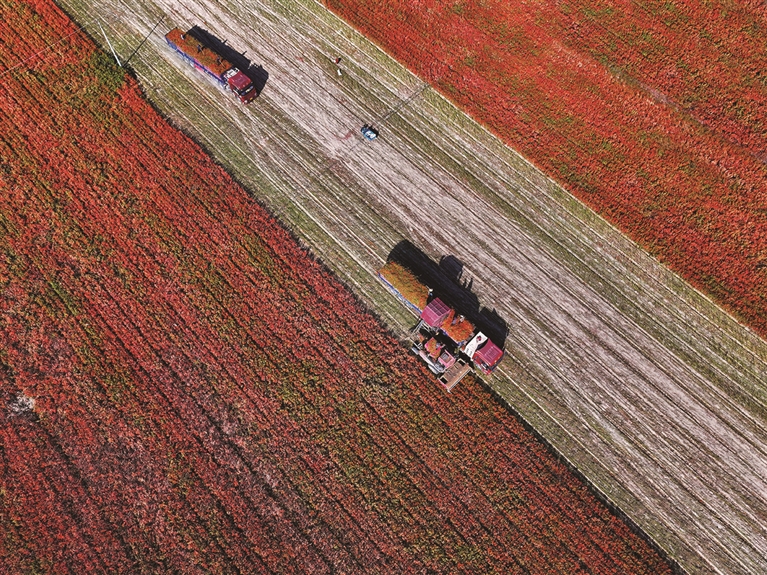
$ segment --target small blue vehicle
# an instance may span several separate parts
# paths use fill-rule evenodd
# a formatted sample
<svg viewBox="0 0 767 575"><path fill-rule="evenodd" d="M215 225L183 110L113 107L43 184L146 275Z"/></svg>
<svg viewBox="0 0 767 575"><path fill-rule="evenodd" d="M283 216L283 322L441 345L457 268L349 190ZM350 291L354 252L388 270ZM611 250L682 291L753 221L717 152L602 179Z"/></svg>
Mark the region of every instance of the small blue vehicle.
<svg viewBox="0 0 767 575"><path fill-rule="evenodd" d="M362 134L367 140L372 141L378 137L379 133L376 129L369 125L366 124L362 126L361 131Z"/></svg>

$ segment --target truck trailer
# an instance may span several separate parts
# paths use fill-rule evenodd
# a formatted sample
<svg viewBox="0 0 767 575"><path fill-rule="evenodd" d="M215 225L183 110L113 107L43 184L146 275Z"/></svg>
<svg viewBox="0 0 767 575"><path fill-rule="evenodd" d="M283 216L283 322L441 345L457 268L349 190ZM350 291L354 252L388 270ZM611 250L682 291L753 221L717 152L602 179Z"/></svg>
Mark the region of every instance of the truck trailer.
<svg viewBox="0 0 767 575"><path fill-rule="evenodd" d="M204 42L201 38L194 34L192 29L186 33L178 28L174 28L165 35L166 42L172 48L183 58L193 66L213 79L226 89L231 92L244 104L248 104L258 95L258 91L250 78Z"/></svg>

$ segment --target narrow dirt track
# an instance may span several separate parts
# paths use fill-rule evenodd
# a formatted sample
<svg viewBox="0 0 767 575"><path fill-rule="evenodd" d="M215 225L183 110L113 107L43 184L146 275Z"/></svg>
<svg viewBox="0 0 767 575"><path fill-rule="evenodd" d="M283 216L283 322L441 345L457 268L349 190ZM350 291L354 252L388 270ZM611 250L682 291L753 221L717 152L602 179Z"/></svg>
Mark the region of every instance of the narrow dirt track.
<svg viewBox="0 0 767 575"><path fill-rule="evenodd" d="M67 0L61 4L81 23L100 16L118 54L127 59L162 16L164 20L130 61L151 99L175 122L199 140L401 334L413 320L372 277L396 243L407 238L434 258L450 254L464 263L463 275L485 306L494 307L510 326L505 364L488 382L573 464L690 573L767 573L767 345L646 255L550 181L316 3L306 0L142 2ZM270 75L262 95L248 108L241 107L168 49L162 36L171 26L187 27L198 24L263 66ZM372 144L361 139L358 127L369 121L378 122L382 137ZM96 42L104 40L97 25L85 27ZM340 77L332 61L341 55Z"/></svg>

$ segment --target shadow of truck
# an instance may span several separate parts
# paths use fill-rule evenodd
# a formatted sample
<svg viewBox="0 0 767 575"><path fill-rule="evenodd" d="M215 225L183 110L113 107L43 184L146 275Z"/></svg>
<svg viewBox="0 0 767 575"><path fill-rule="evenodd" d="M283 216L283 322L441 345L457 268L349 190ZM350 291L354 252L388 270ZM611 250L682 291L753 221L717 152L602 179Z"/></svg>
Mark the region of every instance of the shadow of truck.
<svg viewBox="0 0 767 575"><path fill-rule="evenodd" d="M266 85L269 75L267 71L260 65L253 65L252 61L242 53L237 51L227 44L225 40L220 39L202 27L195 25L187 32L193 37L203 44L207 46L235 66L249 78L255 87L258 94L260 94Z"/></svg>

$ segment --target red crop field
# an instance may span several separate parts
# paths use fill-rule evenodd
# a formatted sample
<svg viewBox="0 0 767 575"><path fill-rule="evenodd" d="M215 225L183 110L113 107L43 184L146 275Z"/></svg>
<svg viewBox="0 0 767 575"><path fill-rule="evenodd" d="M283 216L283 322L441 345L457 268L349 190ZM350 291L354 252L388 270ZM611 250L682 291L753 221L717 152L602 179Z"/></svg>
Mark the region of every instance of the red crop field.
<svg viewBox="0 0 767 575"><path fill-rule="evenodd" d="M467 380L456 394L446 395L352 295L193 142L171 127L145 101L136 82L110 63L50 1L24 2L0 1L0 495L0 564L4 573L563 573L671 573L669 565L594 495L475 380Z"/></svg>
<svg viewBox="0 0 767 575"><path fill-rule="evenodd" d="M605 1L510 2L506 0L407 1L361 2L357 0L327 0L326 4L472 115L664 262L761 333L767 335L767 77L767 10L763 2Z"/></svg>

